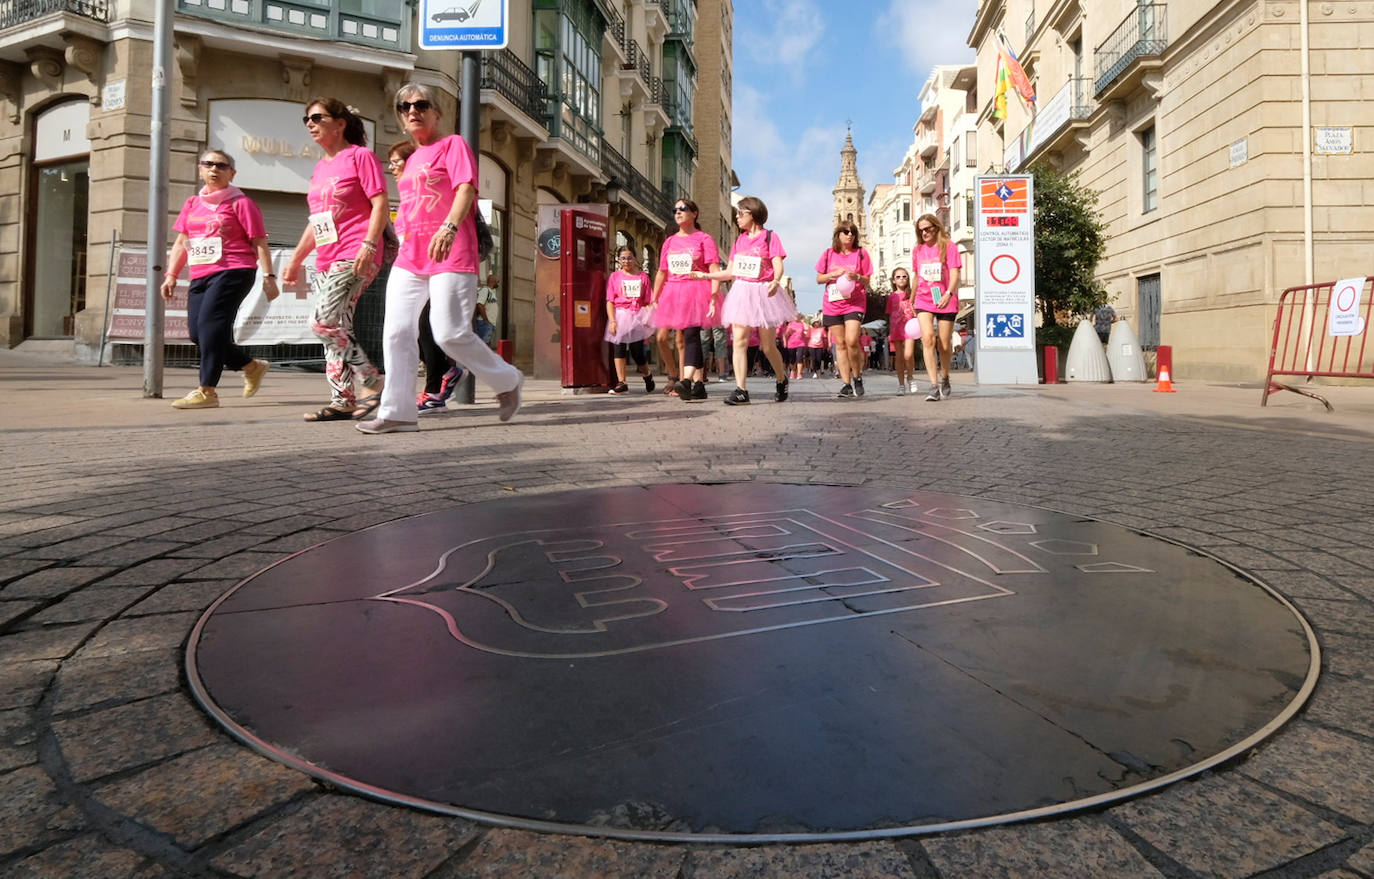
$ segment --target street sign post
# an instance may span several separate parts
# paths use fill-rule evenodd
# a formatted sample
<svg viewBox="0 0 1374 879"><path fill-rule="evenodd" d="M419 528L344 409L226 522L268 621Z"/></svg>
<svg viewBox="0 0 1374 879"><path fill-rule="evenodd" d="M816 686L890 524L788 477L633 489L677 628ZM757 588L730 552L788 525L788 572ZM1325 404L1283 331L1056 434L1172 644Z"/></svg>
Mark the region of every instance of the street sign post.
<svg viewBox="0 0 1374 879"><path fill-rule="evenodd" d="M1033 178L1029 175L990 175L976 177L977 209L975 232L977 307L975 367L979 384L1038 384L1034 335L1034 205Z"/></svg>
<svg viewBox="0 0 1374 879"><path fill-rule="evenodd" d="M426 49L472 50L505 48L509 39L509 0L421 0L419 20L419 46Z"/></svg>

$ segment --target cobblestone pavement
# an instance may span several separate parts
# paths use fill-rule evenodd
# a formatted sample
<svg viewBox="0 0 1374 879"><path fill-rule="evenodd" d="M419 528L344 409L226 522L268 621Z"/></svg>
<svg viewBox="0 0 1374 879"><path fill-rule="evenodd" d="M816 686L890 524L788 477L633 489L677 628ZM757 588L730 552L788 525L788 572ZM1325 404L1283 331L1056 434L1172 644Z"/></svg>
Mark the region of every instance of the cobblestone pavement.
<svg viewBox="0 0 1374 879"><path fill-rule="evenodd" d="M479 389L478 404L424 423L421 433L367 438L345 424L305 425L299 415L326 399L323 377L273 371L253 400L239 399L229 375L222 409L176 413L167 404L194 382L190 371L168 371L166 400L141 400L139 369L75 367L0 351L0 447L6 467L0 498L0 876L691 877L1332 877L1374 877L1374 482L1366 465L1374 443L1374 388L1333 388L1334 415L1291 394L1260 409L1258 388L1180 384L1177 395L1156 395L1143 385L971 389L971 377L955 375L955 397L938 405L895 395L891 375L873 375L864 400L835 401L835 381L795 381L794 402L725 408L723 384L704 407L638 394L622 398L564 395L549 382L531 382L518 419L500 426L491 397ZM1260 749L1216 771L1113 807L1056 820L947 835L854 844L745 847L639 844L493 828L342 795L244 749L208 721L189 698L181 666L181 648L200 611L239 579L308 546L366 526L433 509L520 494L653 482L750 480L911 486L1055 508L1153 532L1197 546L1252 572L1295 601L1320 634L1324 672L1308 708Z"/></svg>

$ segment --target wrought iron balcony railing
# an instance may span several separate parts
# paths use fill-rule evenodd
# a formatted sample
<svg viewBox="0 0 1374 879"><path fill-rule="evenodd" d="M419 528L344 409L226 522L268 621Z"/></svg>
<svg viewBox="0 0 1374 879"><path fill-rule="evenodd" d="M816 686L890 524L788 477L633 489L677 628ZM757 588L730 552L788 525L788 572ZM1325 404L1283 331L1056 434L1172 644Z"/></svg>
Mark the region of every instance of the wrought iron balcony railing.
<svg viewBox="0 0 1374 879"><path fill-rule="evenodd" d="M1141 58L1160 56L1168 46L1166 4L1140 2L1136 8L1095 51L1096 69L1095 91L1099 94L1129 68L1131 64Z"/></svg>
<svg viewBox="0 0 1374 879"><path fill-rule="evenodd" d="M53 13L69 13L101 22L109 22L109 3L105 0L0 0L0 30L28 22Z"/></svg>
<svg viewBox="0 0 1374 879"><path fill-rule="evenodd" d="M610 177L615 179L625 193L636 200L653 214L653 218L666 224L672 217L671 208L672 200L658 187L653 184L624 157L603 140L601 154L602 169Z"/></svg>
<svg viewBox="0 0 1374 879"><path fill-rule="evenodd" d="M228 3L218 0L176 0L176 11L198 17L331 41L339 41L403 52L412 51L409 9L394 19L366 13L344 11L336 4L329 8L293 0L238 0Z"/></svg>
<svg viewBox="0 0 1374 879"><path fill-rule="evenodd" d="M508 100L533 120L543 123L548 113L548 94L546 84L514 53L507 48L497 52L481 52L480 88L493 90Z"/></svg>

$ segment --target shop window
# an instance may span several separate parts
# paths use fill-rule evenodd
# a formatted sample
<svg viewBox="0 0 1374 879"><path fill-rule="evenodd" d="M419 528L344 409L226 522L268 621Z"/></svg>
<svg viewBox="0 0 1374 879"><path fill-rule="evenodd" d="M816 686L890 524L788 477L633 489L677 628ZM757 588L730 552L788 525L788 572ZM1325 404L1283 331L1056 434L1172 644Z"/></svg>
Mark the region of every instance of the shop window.
<svg viewBox="0 0 1374 879"><path fill-rule="evenodd" d="M76 314L86 306L87 240L90 144L86 137L90 104L86 99L59 104L38 115L35 120L34 157L30 221L28 226L30 265L26 295L26 335L41 337L62 337L74 335Z"/></svg>

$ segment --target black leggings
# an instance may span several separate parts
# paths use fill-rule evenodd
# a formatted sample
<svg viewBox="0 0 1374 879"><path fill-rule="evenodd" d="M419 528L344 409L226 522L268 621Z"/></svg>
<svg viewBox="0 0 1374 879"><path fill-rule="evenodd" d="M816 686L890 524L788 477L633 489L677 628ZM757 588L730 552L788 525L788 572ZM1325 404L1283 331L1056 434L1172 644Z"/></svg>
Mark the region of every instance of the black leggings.
<svg viewBox="0 0 1374 879"><path fill-rule="evenodd" d="M613 343L613 355L615 359L627 359L632 357L637 366L644 366L647 359L643 340L627 343Z"/></svg>
<svg viewBox="0 0 1374 879"><path fill-rule="evenodd" d="M437 395L441 392L443 376L454 363L435 341L429 318L431 305L427 302L423 308L419 319L418 332L418 342L421 358L425 366L425 393Z"/></svg>
<svg viewBox="0 0 1374 879"><path fill-rule="evenodd" d="M701 341L701 327L688 327L682 330L684 341L684 363L686 367L699 369L704 367L703 347Z"/></svg>

